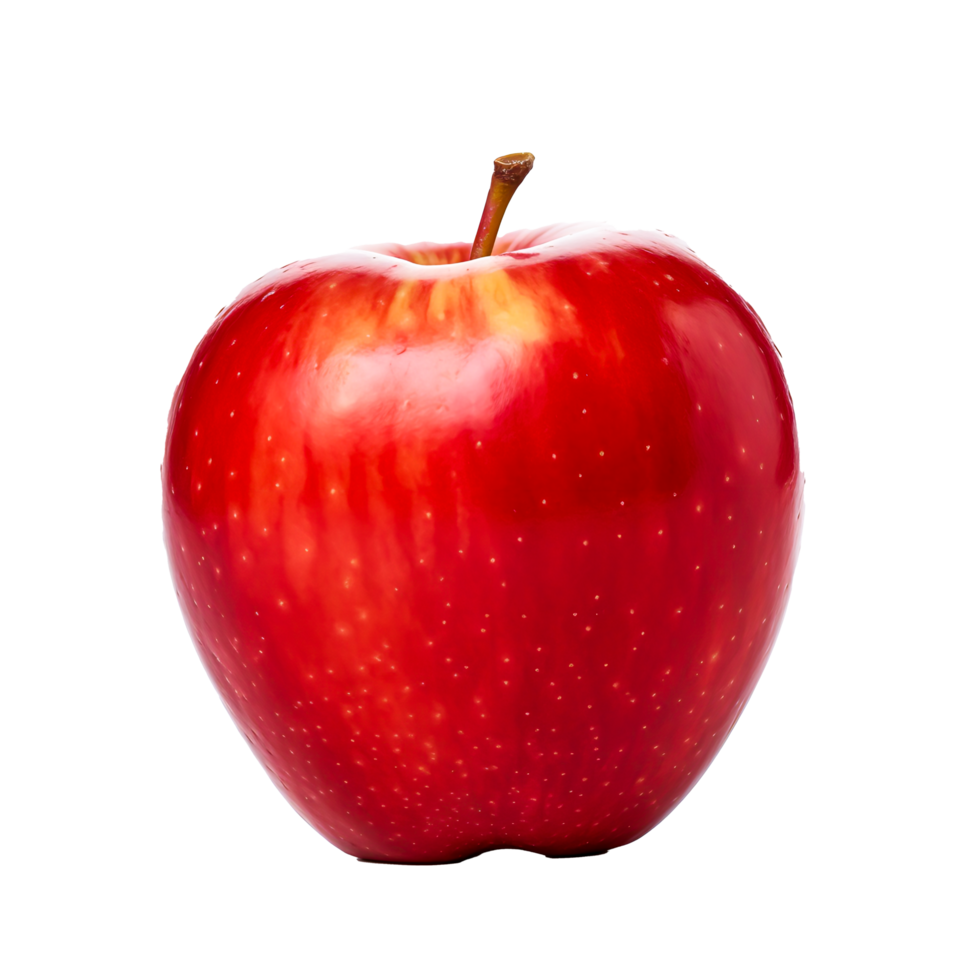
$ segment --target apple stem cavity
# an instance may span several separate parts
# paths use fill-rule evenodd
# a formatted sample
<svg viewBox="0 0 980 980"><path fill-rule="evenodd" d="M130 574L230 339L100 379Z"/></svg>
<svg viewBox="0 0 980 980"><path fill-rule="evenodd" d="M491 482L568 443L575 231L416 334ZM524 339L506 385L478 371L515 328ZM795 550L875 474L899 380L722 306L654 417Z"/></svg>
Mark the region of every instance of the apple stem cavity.
<svg viewBox="0 0 980 980"><path fill-rule="evenodd" d="M532 153L514 153L498 157L494 161L494 171L486 202L470 255L470 260L491 256L503 216L510 201L518 187L533 167L534 157Z"/></svg>

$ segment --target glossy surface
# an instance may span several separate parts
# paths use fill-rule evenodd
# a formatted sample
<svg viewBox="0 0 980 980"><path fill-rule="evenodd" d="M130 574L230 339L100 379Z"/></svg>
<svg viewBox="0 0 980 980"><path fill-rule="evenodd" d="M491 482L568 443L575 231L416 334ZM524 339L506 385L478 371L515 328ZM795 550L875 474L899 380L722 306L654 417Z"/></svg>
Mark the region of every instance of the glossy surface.
<svg viewBox="0 0 980 980"><path fill-rule="evenodd" d="M365 859L415 862L450 861L498 847L521 847L553 855L594 852L630 842L648 831L680 801L719 750L761 674L785 607L799 539L802 491L793 408L776 351L753 310L678 241L657 233L549 229L502 238L493 257L462 263L470 246L387 246L286 266L251 285L220 315L200 345L174 397L163 470L165 530L177 593L202 659L230 712L271 776L300 813L337 847Z"/></svg>

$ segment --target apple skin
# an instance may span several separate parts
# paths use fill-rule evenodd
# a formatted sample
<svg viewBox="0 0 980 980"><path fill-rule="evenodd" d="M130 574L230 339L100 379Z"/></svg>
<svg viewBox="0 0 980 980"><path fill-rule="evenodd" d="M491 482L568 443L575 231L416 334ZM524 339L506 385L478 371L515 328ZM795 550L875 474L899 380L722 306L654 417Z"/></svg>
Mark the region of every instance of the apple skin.
<svg viewBox="0 0 980 980"><path fill-rule="evenodd" d="M766 663L786 605L800 537L803 488L793 407L777 352L755 311L677 240L659 233L556 226L501 238L492 257L466 262L469 245L382 246L285 266L254 283L217 317L192 359L172 401L163 469L165 537L179 601L202 660L235 722L281 791L307 821L341 850L366 860L412 863L452 862L495 848L521 848L557 857L599 852L637 840L668 814L704 772L732 729Z"/></svg>

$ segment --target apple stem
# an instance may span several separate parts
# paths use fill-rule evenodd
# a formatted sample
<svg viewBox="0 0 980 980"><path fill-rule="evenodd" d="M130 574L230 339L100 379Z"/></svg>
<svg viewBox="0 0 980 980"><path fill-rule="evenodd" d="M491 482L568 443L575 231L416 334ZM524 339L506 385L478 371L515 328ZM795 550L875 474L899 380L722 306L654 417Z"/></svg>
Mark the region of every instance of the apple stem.
<svg viewBox="0 0 980 980"><path fill-rule="evenodd" d="M532 168L534 160L533 153L515 153L499 157L494 160L494 171L485 206L470 255L470 260L491 255L504 213L517 188Z"/></svg>

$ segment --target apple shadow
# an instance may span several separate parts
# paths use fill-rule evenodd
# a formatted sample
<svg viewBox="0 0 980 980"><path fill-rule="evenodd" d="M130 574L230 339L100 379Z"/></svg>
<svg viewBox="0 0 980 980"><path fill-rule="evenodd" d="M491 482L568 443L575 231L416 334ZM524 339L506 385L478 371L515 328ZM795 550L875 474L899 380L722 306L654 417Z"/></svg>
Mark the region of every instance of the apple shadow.
<svg viewBox="0 0 980 980"><path fill-rule="evenodd" d="M532 851L523 851L515 847L502 847L484 851L479 851L457 861L405 861L401 862L381 861L368 861L361 858L353 858L359 864L373 864L391 868L432 868L460 864L471 864L475 861L513 861L518 854L520 860L526 857L531 857L546 861L585 861L591 858L604 857L613 851L597 851L592 854L562 854L558 855L536 854Z"/></svg>

